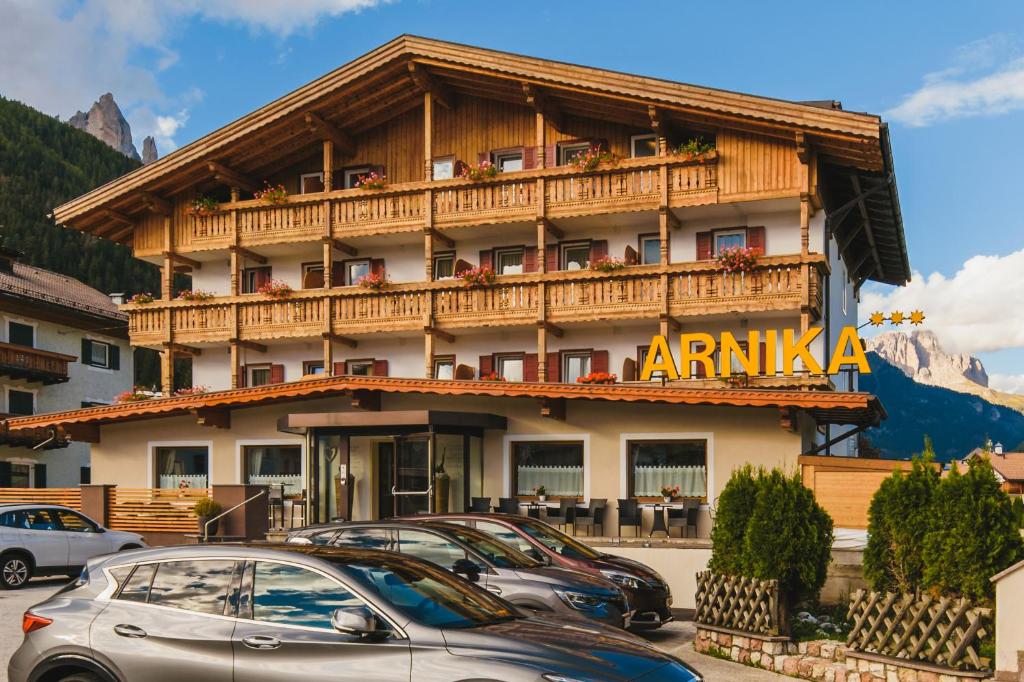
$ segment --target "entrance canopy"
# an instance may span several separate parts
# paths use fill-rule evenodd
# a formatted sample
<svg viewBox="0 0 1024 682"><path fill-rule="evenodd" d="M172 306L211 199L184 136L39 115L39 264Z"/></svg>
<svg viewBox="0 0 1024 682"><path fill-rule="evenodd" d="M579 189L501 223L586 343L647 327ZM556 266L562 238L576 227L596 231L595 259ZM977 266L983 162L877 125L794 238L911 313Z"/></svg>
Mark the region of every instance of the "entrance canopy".
<svg viewBox="0 0 1024 682"><path fill-rule="evenodd" d="M506 430L508 420L502 416L486 413L437 411L431 410L404 410L402 411L304 413L283 415L278 421L278 429L283 432L304 434L311 428L350 429L386 429L394 427L405 429L411 427L427 429L434 427L465 429L489 429Z"/></svg>

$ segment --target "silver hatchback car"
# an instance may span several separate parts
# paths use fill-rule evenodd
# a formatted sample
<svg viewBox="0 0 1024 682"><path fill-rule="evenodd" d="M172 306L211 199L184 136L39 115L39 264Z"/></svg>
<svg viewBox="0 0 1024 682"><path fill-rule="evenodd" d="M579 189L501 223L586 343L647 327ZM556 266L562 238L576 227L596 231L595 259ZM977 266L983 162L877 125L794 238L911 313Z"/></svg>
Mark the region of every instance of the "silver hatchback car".
<svg viewBox="0 0 1024 682"><path fill-rule="evenodd" d="M701 678L683 663L630 634L597 623L563 622L527 616L509 603L428 562L390 552L297 545L199 545L129 552L91 560L78 580L24 614L25 640L9 662L9 682L182 682L277 682L282 679L355 680L370 682L598 682L690 682Z"/></svg>

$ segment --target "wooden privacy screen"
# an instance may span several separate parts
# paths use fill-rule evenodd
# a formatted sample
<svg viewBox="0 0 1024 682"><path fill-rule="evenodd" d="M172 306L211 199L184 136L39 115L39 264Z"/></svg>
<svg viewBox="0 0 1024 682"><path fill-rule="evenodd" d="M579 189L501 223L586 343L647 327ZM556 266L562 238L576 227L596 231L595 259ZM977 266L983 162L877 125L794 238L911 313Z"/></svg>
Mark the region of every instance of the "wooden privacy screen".
<svg viewBox="0 0 1024 682"><path fill-rule="evenodd" d="M196 532L199 523L191 511L197 501L210 495L209 489L141 489L111 488L107 490L109 525L111 529L141 533L152 532L169 533Z"/></svg>
<svg viewBox="0 0 1024 682"><path fill-rule="evenodd" d="M783 628L778 580L761 580L747 577L718 575L707 571L697 574L697 583L695 619L697 623L733 629L763 635L779 635Z"/></svg>
<svg viewBox="0 0 1024 682"><path fill-rule="evenodd" d="M0 504L20 503L27 504L50 504L66 506L79 511L81 507L81 488L0 488Z"/></svg>

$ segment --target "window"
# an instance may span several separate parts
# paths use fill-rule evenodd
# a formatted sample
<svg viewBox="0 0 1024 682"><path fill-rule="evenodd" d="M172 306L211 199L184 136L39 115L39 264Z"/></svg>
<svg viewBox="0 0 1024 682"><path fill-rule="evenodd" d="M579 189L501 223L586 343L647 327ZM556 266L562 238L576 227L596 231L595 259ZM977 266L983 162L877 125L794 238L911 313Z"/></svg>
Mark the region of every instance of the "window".
<svg viewBox="0 0 1024 682"><path fill-rule="evenodd" d="M433 375L435 379L439 379L450 380L454 379L455 363L455 356L436 356L433 361Z"/></svg>
<svg viewBox="0 0 1024 682"><path fill-rule="evenodd" d="M70 511L57 509L56 512L60 520L61 525L65 531L71 532L90 533L94 533L98 532L97 526L91 521L76 513Z"/></svg>
<svg viewBox="0 0 1024 682"><path fill-rule="evenodd" d="M91 355L89 364L99 367L109 367L110 344L94 341L90 343L90 353Z"/></svg>
<svg viewBox="0 0 1024 682"><path fill-rule="evenodd" d="M561 381L565 383L576 383L578 378L590 374L591 370L591 351L562 352Z"/></svg>
<svg viewBox="0 0 1024 682"><path fill-rule="evenodd" d="M322 171L313 173L308 173L300 175L300 194L319 193L325 191L324 178Z"/></svg>
<svg viewBox="0 0 1024 682"><path fill-rule="evenodd" d="M497 168L499 172L506 172L519 171L523 170L523 154L522 150L516 150L514 151L502 151L493 153L494 164Z"/></svg>
<svg viewBox="0 0 1024 682"><path fill-rule="evenodd" d="M303 487L301 471L301 447L297 445L256 445L254 446L243 446L243 453L246 476L246 483L254 485L284 485L285 495L295 495L300 493Z"/></svg>
<svg viewBox="0 0 1024 682"><path fill-rule="evenodd" d="M53 512L49 510L37 509L28 511L28 526L31 530L54 531L59 527Z"/></svg>
<svg viewBox="0 0 1024 682"><path fill-rule="evenodd" d="M246 386L261 386L271 384L271 366L269 365L247 365L246 369L248 373L247 382Z"/></svg>
<svg viewBox="0 0 1024 682"><path fill-rule="evenodd" d="M378 528L357 528L344 531L338 534L333 540L332 544L340 546L349 546L382 550L389 550L391 543L389 530Z"/></svg>
<svg viewBox="0 0 1024 682"><path fill-rule="evenodd" d="M373 376L373 359L366 359L364 360L350 360L346 361L346 374L357 376Z"/></svg>
<svg viewBox="0 0 1024 682"><path fill-rule="evenodd" d="M29 464L25 464L11 463L10 480L10 486L14 488L28 488L33 487L32 473L33 465Z"/></svg>
<svg viewBox="0 0 1024 682"><path fill-rule="evenodd" d="M258 561L255 566L253 582L253 620L277 624L333 630L331 623L334 612L339 608L362 606L362 602L334 580L315 572L299 567L263 561Z"/></svg>
<svg viewBox="0 0 1024 682"><path fill-rule="evenodd" d="M631 137L631 154L632 158L652 157L657 155L657 136L653 134L643 134L641 135L635 135Z"/></svg>
<svg viewBox="0 0 1024 682"><path fill-rule="evenodd" d="M726 231L714 232L714 250L715 256L726 249L738 247L743 248L746 244L746 230L732 230Z"/></svg>
<svg viewBox="0 0 1024 682"><path fill-rule="evenodd" d="M272 275L271 267L266 266L264 267L246 268L242 270L242 293L257 293L260 287L270 282Z"/></svg>
<svg viewBox="0 0 1024 682"><path fill-rule="evenodd" d="M8 389L8 407L7 412L12 415L30 415L34 414L34 393L12 389Z"/></svg>
<svg viewBox="0 0 1024 682"><path fill-rule="evenodd" d="M578 154L583 153L589 150L591 146L590 142L580 142L576 143L564 143L558 145L558 166L567 165L573 162L574 157Z"/></svg>
<svg viewBox="0 0 1024 682"><path fill-rule="evenodd" d="M440 536L425 531L400 529L398 533L398 548L400 553L410 555L431 562L449 570L453 569L456 560L467 558L466 551L453 542Z"/></svg>
<svg viewBox="0 0 1024 682"><path fill-rule="evenodd" d="M370 166L364 166L345 170L343 174L344 182L344 189L350 189L355 188L356 184L361 176L368 175L372 170Z"/></svg>
<svg viewBox="0 0 1024 682"><path fill-rule="evenodd" d="M34 347L34 336L35 330L33 326L13 321L8 321L8 342L12 344L30 347Z"/></svg>
<svg viewBox="0 0 1024 682"><path fill-rule="evenodd" d="M519 354L517 355L498 355L495 359L495 370L498 376L510 382L523 382L524 356Z"/></svg>
<svg viewBox="0 0 1024 682"><path fill-rule="evenodd" d="M28 512L24 510L17 510L0 514L0 527L4 527L22 529L30 529Z"/></svg>
<svg viewBox="0 0 1024 682"><path fill-rule="evenodd" d="M523 538L516 532L500 524L492 522L477 520L476 525L477 529L486 533L512 547L529 556L537 556L537 551L530 542Z"/></svg>
<svg viewBox="0 0 1024 682"><path fill-rule="evenodd" d="M706 442L702 440L646 440L642 441L630 441L627 445L629 460L629 495L639 497L660 497L662 486L680 486L679 496L694 498L705 498L707 494Z"/></svg>
<svg viewBox="0 0 1024 682"><path fill-rule="evenodd" d="M432 178L435 180L445 180L454 178L455 160L454 156L434 158L432 165Z"/></svg>
<svg viewBox="0 0 1024 682"><path fill-rule="evenodd" d="M639 240L639 252L641 264L660 264L661 257L660 246L660 236L656 234L651 235L640 235Z"/></svg>
<svg viewBox="0 0 1024 682"><path fill-rule="evenodd" d="M433 279L436 280L446 279L454 277L455 253L454 251L443 252L435 253L433 257Z"/></svg>
<svg viewBox="0 0 1024 682"><path fill-rule="evenodd" d="M303 376L316 375L321 375L325 374L325 369L323 361L303 361Z"/></svg>
<svg viewBox="0 0 1024 682"><path fill-rule="evenodd" d="M136 567L128 581L124 584L117 598L121 600L136 602L147 603L151 584L157 568L157 564L144 564Z"/></svg>
<svg viewBox="0 0 1024 682"><path fill-rule="evenodd" d="M357 285L360 279L370 274L371 270L371 266L370 259L359 259L361 260L344 261L344 285L349 286Z"/></svg>
<svg viewBox="0 0 1024 682"><path fill-rule="evenodd" d="M164 489L197 488L208 488L208 448L204 446L155 447L155 460L157 487Z"/></svg>
<svg viewBox="0 0 1024 682"><path fill-rule="evenodd" d="M650 346L642 346L638 348L637 370L637 379L639 380L650 350ZM651 380L661 380L665 375L665 370L657 370L651 373ZM662 359L659 353L655 359L660 362Z"/></svg>
<svg viewBox="0 0 1024 682"><path fill-rule="evenodd" d="M560 269L565 270L581 270L589 268L590 251L591 249L589 242L578 242L560 245L561 256Z"/></svg>
<svg viewBox="0 0 1024 682"><path fill-rule="evenodd" d="M495 272L500 275L513 274L519 274L523 273L523 265L524 251L523 247L518 247L514 248L502 249L494 251Z"/></svg>
<svg viewBox="0 0 1024 682"><path fill-rule="evenodd" d="M513 486L517 495L531 495L538 486L544 486L548 496L560 496L579 497L583 495L583 442L513 442L512 446L513 470L515 478Z"/></svg>
<svg viewBox="0 0 1024 682"><path fill-rule="evenodd" d="M301 285L303 289L310 289L321 288L325 285L324 267L322 262L312 263L302 263L302 278Z"/></svg>
<svg viewBox="0 0 1024 682"><path fill-rule="evenodd" d="M238 588L240 573L235 561L227 559L172 561L159 564L149 592L148 603L206 614L224 615L226 606L234 600L229 600Z"/></svg>

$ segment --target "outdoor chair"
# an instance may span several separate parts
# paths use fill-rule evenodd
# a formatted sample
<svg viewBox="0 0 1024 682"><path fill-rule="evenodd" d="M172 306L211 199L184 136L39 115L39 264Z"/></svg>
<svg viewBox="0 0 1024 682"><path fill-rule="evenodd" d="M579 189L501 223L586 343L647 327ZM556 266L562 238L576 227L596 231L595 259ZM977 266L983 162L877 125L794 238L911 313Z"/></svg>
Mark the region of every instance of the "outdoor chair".
<svg viewBox="0 0 1024 682"><path fill-rule="evenodd" d="M267 499L268 509L270 520L270 528L283 528L285 519L284 502L284 484L272 484L268 486ZM280 509L280 526L276 525L277 513Z"/></svg>
<svg viewBox="0 0 1024 682"><path fill-rule="evenodd" d="M587 534L592 535L597 532L595 527L600 526L603 535L604 513L607 503L607 499L596 499L592 498L589 503L588 507L584 509L577 509L575 513L573 533L575 535L580 528L587 528Z"/></svg>
<svg viewBox="0 0 1024 682"><path fill-rule="evenodd" d="M698 537L697 530L697 526L699 511L698 506L687 506L682 509L669 509L668 514L668 525L671 535L671 528L681 528L681 537L689 537L689 529L693 528L693 537Z"/></svg>
<svg viewBox="0 0 1024 682"><path fill-rule="evenodd" d="M491 502L492 498L488 497L472 497L470 511L473 513L487 513L491 511Z"/></svg>
<svg viewBox="0 0 1024 682"><path fill-rule="evenodd" d="M636 499L618 499L618 537L622 536L621 531L623 527L634 527L636 536L640 535L641 531L642 515Z"/></svg>
<svg viewBox="0 0 1024 682"><path fill-rule="evenodd" d="M305 506L307 501L306 496L306 490L302 488L300 495L291 499L290 502L290 509L289 528L295 528L296 526L295 520L297 511L298 511L302 525L305 525Z"/></svg>
<svg viewBox="0 0 1024 682"><path fill-rule="evenodd" d="M519 499L516 497L512 497L508 498L499 498L498 512L516 515L519 513Z"/></svg>
<svg viewBox="0 0 1024 682"><path fill-rule="evenodd" d="M567 525L574 524L574 515L576 502L576 498L560 498L559 503L558 511L554 513L549 511L546 518L546 522L551 525L557 525L563 528Z"/></svg>

